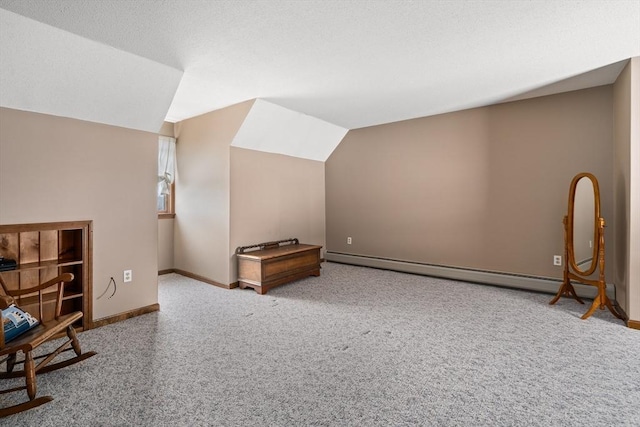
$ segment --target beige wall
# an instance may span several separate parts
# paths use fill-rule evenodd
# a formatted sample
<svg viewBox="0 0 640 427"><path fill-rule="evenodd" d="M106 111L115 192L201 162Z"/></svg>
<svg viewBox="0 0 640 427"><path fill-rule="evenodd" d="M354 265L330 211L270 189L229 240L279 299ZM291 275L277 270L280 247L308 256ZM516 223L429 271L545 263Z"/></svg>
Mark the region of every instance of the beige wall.
<svg viewBox="0 0 640 427"><path fill-rule="evenodd" d="M94 320L157 303L157 231L155 193L157 169L157 135L149 133L53 116L0 108L0 223L4 224L82 220L93 220L93 308ZM118 290L113 298L96 300L108 285L110 276L118 282ZM126 284L121 283L124 269L133 269L133 282Z"/></svg>
<svg viewBox="0 0 640 427"><path fill-rule="evenodd" d="M595 88L350 131L326 163L327 249L331 251L451 266L556 278L562 277L562 268L552 266L553 254L563 254L563 235L562 218L566 214L568 189L573 176L584 170L596 174L602 191L602 214L607 219L612 218L612 86ZM347 236L353 237L353 245L346 245ZM607 253L609 269L613 256Z"/></svg>
<svg viewBox="0 0 640 427"><path fill-rule="evenodd" d="M614 274L616 286L616 298L621 307L629 314L628 286L629 246L629 206L630 190L629 186L630 180L630 121L631 105L630 100L631 66L627 65L622 71L614 85L614 201L614 214L615 220L614 224L615 244L612 248L614 252Z"/></svg>
<svg viewBox="0 0 640 427"><path fill-rule="evenodd" d="M298 238L301 243L315 244L325 246L325 179L324 162L309 160L287 156L231 147L231 235L229 253L232 255L237 247L289 238ZM236 262L235 257L230 256L231 282L237 280Z"/></svg>
<svg viewBox="0 0 640 427"><path fill-rule="evenodd" d="M158 220L158 271L166 270L174 269L174 218L163 218Z"/></svg>
<svg viewBox="0 0 640 427"><path fill-rule="evenodd" d="M633 57L631 61L631 91L630 156L630 196L629 209L630 222L629 272L629 280L628 284L629 296L629 309L627 313L631 319L640 322L640 57Z"/></svg>
<svg viewBox="0 0 640 427"><path fill-rule="evenodd" d="M632 59L621 73L614 85L614 193L615 197L614 210L615 220L614 231L616 238L614 247L615 253L615 265L616 293L618 301L631 320L640 321L640 152L640 58L636 57Z"/></svg>
<svg viewBox="0 0 640 427"><path fill-rule="evenodd" d="M159 132L159 135L169 136L171 137L175 137L174 130L174 124L169 122L163 122L163 123Z"/></svg>
<svg viewBox="0 0 640 427"><path fill-rule="evenodd" d="M176 136L179 141L177 145L176 216L174 222L174 268L186 271L226 285L230 283L229 267L230 187L230 145L254 101L249 101L183 121L177 127Z"/></svg>

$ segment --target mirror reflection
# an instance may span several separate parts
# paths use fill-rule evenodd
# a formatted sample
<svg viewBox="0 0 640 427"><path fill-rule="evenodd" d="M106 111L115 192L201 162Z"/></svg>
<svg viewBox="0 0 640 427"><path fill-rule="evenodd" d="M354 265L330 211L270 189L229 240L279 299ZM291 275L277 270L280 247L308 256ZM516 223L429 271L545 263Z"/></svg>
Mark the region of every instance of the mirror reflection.
<svg viewBox="0 0 640 427"><path fill-rule="evenodd" d="M595 221L598 219L594 217L595 205L594 190L592 181L587 177L582 177L577 183L575 193L573 219L573 238L574 260L576 266L579 271L585 272L590 269L594 260L594 245L596 240L595 231Z"/></svg>

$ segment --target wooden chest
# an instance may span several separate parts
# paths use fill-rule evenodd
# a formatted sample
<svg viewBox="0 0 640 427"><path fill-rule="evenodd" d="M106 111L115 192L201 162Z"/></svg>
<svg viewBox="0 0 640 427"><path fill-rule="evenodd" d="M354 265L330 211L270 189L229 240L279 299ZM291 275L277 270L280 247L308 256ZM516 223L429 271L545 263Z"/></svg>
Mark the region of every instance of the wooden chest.
<svg viewBox="0 0 640 427"><path fill-rule="evenodd" d="M238 263L238 282L241 289L251 287L260 294L264 294L269 290L277 286L309 276L320 276L320 250L322 246L302 244L291 244L283 246L266 249L257 250L245 253L237 253Z"/></svg>

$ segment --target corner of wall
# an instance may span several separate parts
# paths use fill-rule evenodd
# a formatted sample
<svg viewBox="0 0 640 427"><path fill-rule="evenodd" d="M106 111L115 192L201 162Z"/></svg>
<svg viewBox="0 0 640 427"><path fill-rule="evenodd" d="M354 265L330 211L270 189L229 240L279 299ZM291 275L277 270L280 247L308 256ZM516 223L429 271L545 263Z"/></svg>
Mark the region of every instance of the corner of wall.
<svg viewBox="0 0 640 427"><path fill-rule="evenodd" d="M174 221L174 268L226 285L230 283L229 261L230 195L230 145L252 106L254 101L250 100L182 121L176 125L177 145L176 204L176 215Z"/></svg>
<svg viewBox="0 0 640 427"><path fill-rule="evenodd" d="M614 99L613 103L614 113L614 169L614 237L616 297L629 318L636 321L640 320L640 122L640 57L631 58L614 83Z"/></svg>

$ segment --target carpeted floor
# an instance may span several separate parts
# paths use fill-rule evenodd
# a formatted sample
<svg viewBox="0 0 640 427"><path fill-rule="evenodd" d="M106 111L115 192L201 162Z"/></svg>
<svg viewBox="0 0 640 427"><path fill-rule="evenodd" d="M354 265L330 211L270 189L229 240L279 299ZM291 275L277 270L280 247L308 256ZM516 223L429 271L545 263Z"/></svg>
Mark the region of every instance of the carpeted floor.
<svg viewBox="0 0 640 427"><path fill-rule="evenodd" d="M262 297L251 290L224 290L173 274L159 277L161 311L79 334L84 350L97 350L98 355L80 364L38 377L39 394L52 394L56 400L37 409L0 420L1 425L46 426L371 426L427 425L440 426L640 426L640 331L628 329L607 311L599 311L585 322L579 318L587 308L567 298L549 307L549 295L324 262L321 276L278 287ZM3 388L15 383L4 380Z"/></svg>

